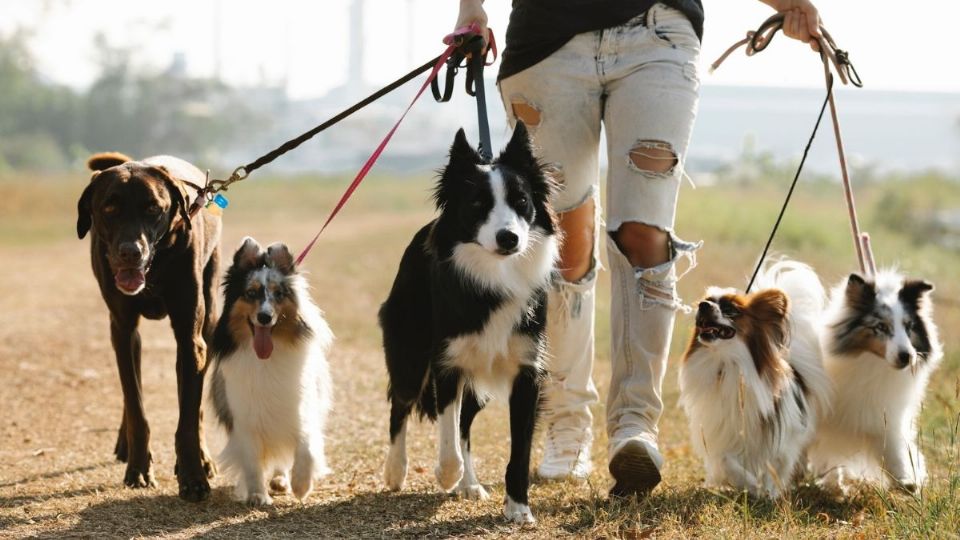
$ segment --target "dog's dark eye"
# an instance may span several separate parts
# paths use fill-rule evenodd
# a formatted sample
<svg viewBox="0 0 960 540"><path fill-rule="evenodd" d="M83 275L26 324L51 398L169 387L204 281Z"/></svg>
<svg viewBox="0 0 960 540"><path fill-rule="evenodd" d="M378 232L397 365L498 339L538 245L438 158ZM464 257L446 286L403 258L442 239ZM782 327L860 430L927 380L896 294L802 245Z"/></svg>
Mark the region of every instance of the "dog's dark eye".
<svg viewBox="0 0 960 540"><path fill-rule="evenodd" d="M527 206L528 202L529 202L527 197L525 196L519 196L516 201L516 205L522 207Z"/></svg>
<svg viewBox="0 0 960 540"><path fill-rule="evenodd" d="M726 317L731 318L735 318L741 314L740 310L731 302L727 300L722 300L719 305L722 314Z"/></svg>
<svg viewBox="0 0 960 540"><path fill-rule="evenodd" d="M912 320L908 319L903 322L905 331L908 333L912 332L914 328L914 324Z"/></svg>
<svg viewBox="0 0 960 540"><path fill-rule="evenodd" d="M274 292L274 296L277 301L281 301L284 298L285 294L283 290L279 289Z"/></svg>
<svg viewBox="0 0 960 540"><path fill-rule="evenodd" d="M887 323L883 322L877 322L873 327L874 332L881 335L890 335L891 331L890 327Z"/></svg>
<svg viewBox="0 0 960 540"><path fill-rule="evenodd" d="M250 300L255 300L258 296L258 290L254 289L248 289L245 293L245 297Z"/></svg>
<svg viewBox="0 0 960 540"><path fill-rule="evenodd" d="M151 215L157 215L161 213L162 209L159 205L156 204L152 204L147 207L146 212Z"/></svg>
<svg viewBox="0 0 960 540"><path fill-rule="evenodd" d="M111 204L103 207L103 210L102 210L105 215L111 216L115 214L117 214L116 213L118 209L116 205Z"/></svg>

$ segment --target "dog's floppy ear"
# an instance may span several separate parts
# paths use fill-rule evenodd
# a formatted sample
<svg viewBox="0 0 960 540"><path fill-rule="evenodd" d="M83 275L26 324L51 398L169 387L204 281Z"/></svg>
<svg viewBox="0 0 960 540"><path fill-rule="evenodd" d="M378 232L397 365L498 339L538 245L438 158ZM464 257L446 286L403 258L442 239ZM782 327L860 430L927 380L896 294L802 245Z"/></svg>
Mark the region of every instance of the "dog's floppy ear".
<svg viewBox="0 0 960 540"><path fill-rule="evenodd" d="M174 218L174 216L179 216L180 220L188 230L192 229L192 225L189 214L186 190L180 182L175 181L167 169L160 165L151 165L148 170L152 174L162 180L170 196L175 208L173 216L171 216L170 229L173 230L178 224Z"/></svg>
<svg viewBox="0 0 960 540"><path fill-rule="evenodd" d="M240 246L235 253L233 261L233 265L240 268L252 268L260 265L262 257L264 253L262 248L258 242L251 237L247 236L241 242Z"/></svg>
<svg viewBox="0 0 960 540"><path fill-rule="evenodd" d="M917 306L922 298L934 290L934 285L926 280L906 280L898 293L899 298L904 304Z"/></svg>
<svg viewBox="0 0 960 540"><path fill-rule="evenodd" d="M83 239L89 231L92 225L92 209L91 202L96 185L95 182L100 174L100 170L93 172L89 183L82 193L78 201L78 206L77 233L79 239Z"/></svg>
<svg viewBox="0 0 960 540"><path fill-rule="evenodd" d="M267 249L267 264L271 267L276 269L286 275L292 274L295 270L295 265L293 256L285 244L278 242L270 245Z"/></svg>
<svg viewBox="0 0 960 540"><path fill-rule="evenodd" d="M88 158L87 165L90 170L95 171L102 171L108 168L128 162L133 160L130 157L119 152L103 152L92 155Z"/></svg>
<svg viewBox="0 0 960 540"><path fill-rule="evenodd" d="M876 291L873 283L867 282L863 277L856 273L851 273L847 280L845 291L847 302L851 307L870 305L874 302L876 295Z"/></svg>

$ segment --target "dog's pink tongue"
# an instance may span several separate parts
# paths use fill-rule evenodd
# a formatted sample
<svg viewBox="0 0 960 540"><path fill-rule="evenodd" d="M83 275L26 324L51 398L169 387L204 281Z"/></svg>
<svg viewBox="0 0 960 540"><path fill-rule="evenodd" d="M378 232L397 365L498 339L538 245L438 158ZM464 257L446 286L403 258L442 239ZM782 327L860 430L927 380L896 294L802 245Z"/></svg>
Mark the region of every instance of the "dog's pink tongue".
<svg viewBox="0 0 960 540"><path fill-rule="evenodd" d="M254 327L254 348L257 355L261 360L269 359L273 350L272 333L271 335L272 328L256 325Z"/></svg>
<svg viewBox="0 0 960 540"><path fill-rule="evenodd" d="M118 287L126 291L135 291L143 285L145 281L144 273L139 269L121 269L115 275L115 282Z"/></svg>

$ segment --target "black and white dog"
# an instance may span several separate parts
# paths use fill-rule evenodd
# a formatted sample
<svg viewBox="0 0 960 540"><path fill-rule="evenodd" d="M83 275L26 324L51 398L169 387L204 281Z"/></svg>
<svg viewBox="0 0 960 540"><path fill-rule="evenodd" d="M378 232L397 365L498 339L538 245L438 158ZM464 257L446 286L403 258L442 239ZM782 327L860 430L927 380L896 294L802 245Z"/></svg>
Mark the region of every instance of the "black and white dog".
<svg viewBox="0 0 960 540"><path fill-rule="evenodd" d="M511 457L506 472L504 514L511 522L534 523L527 499L531 443L540 400L544 358L547 290L558 254L557 224L549 202L554 185L533 153L526 128L519 122L507 147L493 163L485 163L466 140L463 130L458 131L434 194L439 217L418 231L403 255L393 287L379 314L390 381L388 396L391 403L390 433L391 445L385 468L385 483L393 491L403 487L407 464L405 445L406 421L413 408L432 420L439 418L439 461L435 474L441 487L471 499L484 499L488 496L475 475L470 454L470 428L476 414L491 397L510 400Z"/></svg>

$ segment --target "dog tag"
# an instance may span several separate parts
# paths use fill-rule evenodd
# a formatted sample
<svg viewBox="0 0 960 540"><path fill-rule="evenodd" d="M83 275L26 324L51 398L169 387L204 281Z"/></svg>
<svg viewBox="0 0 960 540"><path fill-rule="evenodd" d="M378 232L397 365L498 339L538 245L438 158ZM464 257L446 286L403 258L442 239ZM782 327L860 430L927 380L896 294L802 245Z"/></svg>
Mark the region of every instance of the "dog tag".
<svg viewBox="0 0 960 540"><path fill-rule="evenodd" d="M208 202L205 206L207 211L215 215L222 215L222 210L226 208L229 204L229 201L222 194L217 194L214 199Z"/></svg>

